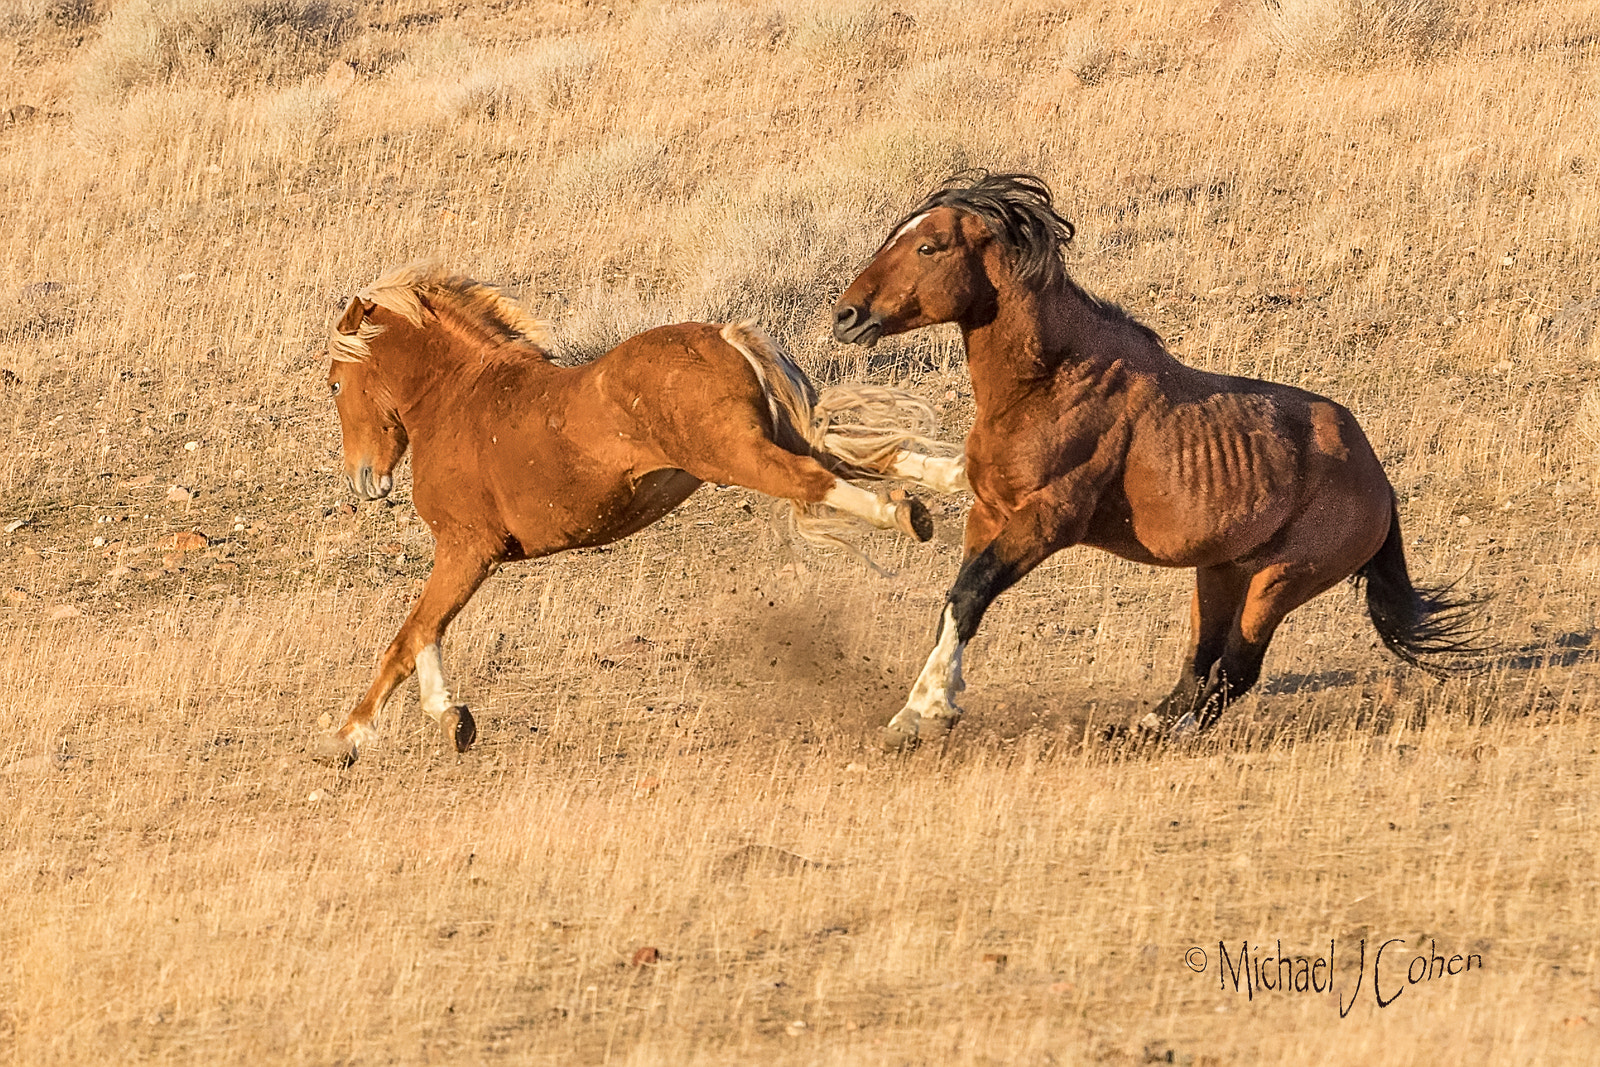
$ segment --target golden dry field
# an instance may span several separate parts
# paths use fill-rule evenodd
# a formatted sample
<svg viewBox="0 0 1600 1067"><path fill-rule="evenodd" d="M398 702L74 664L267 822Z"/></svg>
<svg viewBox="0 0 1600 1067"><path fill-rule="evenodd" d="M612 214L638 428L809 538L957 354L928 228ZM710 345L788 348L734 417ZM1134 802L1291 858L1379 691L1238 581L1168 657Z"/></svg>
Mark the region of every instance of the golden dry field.
<svg viewBox="0 0 1600 1067"><path fill-rule="evenodd" d="M543 3L534 0L0 0L0 708L0 1063L1585 1064L1600 1062L1600 525L1600 7L1592 0L1190 0ZM1171 686L1186 635L1189 575L1064 552L996 603L968 656L967 716L943 748L885 756L875 740L921 665L958 553L962 500L930 500L942 530L927 547L874 533L863 543L893 574L783 541L752 493L708 486L661 524L617 545L506 567L451 628L445 668L479 718L480 745L458 757L405 690L377 722L384 735L347 771L310 761L320 722L343 720L428 571L431 545L402 478L391 503L355 505L343 485L323 337L342 300L390 266L425 256L505 287L553 324L570 360L662 321L757 317L823 382L870 379L922 392L958 437L972 416L958 335L946 329L847 350L827 337L831 304L901 214L950 172L973 165L1043 174L1078 231L1068 270L1157 329L1192 364L1299 384L1343 401L1361 418L1401 496L1413 574L1486 597L1489 670L1439 683L1383 651L1354 591L1339 587L1291 616L1268 655L1264 682L1200 742L1141 752L1107 746L1102 728L1134 720Z"/></svg>

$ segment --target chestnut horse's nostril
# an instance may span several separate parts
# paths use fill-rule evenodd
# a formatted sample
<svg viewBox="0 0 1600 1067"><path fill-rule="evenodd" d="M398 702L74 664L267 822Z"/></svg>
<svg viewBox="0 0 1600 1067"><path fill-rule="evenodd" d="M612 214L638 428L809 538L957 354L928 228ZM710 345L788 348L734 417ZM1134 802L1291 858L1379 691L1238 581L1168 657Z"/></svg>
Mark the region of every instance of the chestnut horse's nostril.
<svg viewBox="0 0 1600 1067"><path fill-rule="evenodd" d="M835 309L835 322L837 327L847 329L854 324L861 311L859 307L852 305L842 305Z"/></svg>

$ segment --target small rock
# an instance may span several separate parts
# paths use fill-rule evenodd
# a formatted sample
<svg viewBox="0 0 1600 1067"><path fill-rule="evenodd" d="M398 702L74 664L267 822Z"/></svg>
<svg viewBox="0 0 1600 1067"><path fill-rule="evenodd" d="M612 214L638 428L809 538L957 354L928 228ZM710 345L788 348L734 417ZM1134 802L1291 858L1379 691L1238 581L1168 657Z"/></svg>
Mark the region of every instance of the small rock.
<svg viewBox="0 0 1600 1067"><path fill-rule="evenodd" d="M49 613L49 617L54 620L63 620L82 616L82 611L74 605L66 604L60 604L51 609Z"/></svg>
<svg viewBox="0 0 1600 1067"><path fill-rule="evenodd" d="M990 952L983 955L981 965L984 970L993 973L999 973L1005 970L1007 963L1007 954Z"/></svg>
<svg viewBox="0 0 1600 1067"><path fill-rule="evenodd" d="M195 281L199 275L195 272L186 272L176 276L176 281L186 283Z"/></svg>
<svg viewBox="0 0 1600 1067"><path fill-rule="evenodd" d="M656 947L646 946L638 949L632 957L632 966L639 967L654 965L660 962L660 952Z"/></svg>
<svg viewBox="0 0 1600 1067"><path fill-rule="evenodd" d="M173 502L188 502L194 499L195 494L190 488L178 485L171 485L166 492L166 500Z"/></svg>
<svg viewBox="0 0 1600 1067"><path fill-rule="evenodd" d="M191 452L195 451L200 447L200 443L194 439L185 443L184 450Z"/></svg>
<svg viewBox="0 0 1600 1067"><path fill-rule="evenodd" d="M312 790L307 798L308 802L312 804L316 804L322 800L323 796L322 792L318 790Z"/></svg>
<svg viewBox="0 0 1600 1067"><path fill-rule="evenodd" d="M7 534L13 533L27 524L31 520L25 519L19 519L8 523L4 528L4 532Z"/></svg>
<svg viewBox="0 0 1600 1067"><path fill-rule="evenodd" d="M11 587L6 590L4 594L4 599L13 604L23 604L33 599L33 596L25 590L19 587Z"/></svg>
<svg viewBox="0 0 1600 1067"><path fill-rule="evenodd" d="M807 1023L803 1020L795 1020L786 1025L785 1032L790 1036L798 1036L808 1031L809 1027Z"/></svg>

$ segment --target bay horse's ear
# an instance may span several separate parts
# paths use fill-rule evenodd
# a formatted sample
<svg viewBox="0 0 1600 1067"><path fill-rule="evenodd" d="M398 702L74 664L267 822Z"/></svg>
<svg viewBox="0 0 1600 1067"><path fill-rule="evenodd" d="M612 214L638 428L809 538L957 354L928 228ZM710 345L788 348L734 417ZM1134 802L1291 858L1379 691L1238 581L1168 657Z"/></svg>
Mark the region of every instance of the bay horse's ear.
<svg viewBox="0 0 1600 1067"><path fill-rule="evenodd" d="M350 299L346 308L337 322L335 328L339 333L350 336L358 335L368 308L360 298L357 296Z"/></svg>

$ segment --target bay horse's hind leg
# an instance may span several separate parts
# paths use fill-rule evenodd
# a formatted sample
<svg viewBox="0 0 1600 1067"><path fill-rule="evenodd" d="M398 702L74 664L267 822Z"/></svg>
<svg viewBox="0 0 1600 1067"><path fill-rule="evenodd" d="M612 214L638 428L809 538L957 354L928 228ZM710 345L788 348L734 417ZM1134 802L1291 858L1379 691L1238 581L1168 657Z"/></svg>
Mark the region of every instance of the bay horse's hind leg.
<svg viewBox="0 0 1600 1067"><path fill-rule="evenodd" d="M1347 576L1336 565L1316 567L1280 561L1248 575L1234 567L1208 568L1198 572L1196 592L1198 615L1194 654L1178 686L1153 715L1171 738L1212 726L1229 704L1253 688L1259 679L1264 658L1275 631L1288 614ZM1216 636L1228 619L1220 650L1216 649ZM1206 603L1208 589L1218 610L1212 614ZM1242 600L1233 595L1240 583L1243 588Z"/></svg>
<svg viewBox="0 0 1600 1067"><path fill-rule="evenodd" d="M422 707L439 724L458 751L466 751L476 738L476 725L467 707L452 704L441 670L438 643L445 628L493 570L496 561L483 553L450 547L440 541L434 567L422 593L380 661L378 672L366 693L337 732L322 739L316 750L317 759L348 765L356 761L361 745L377 736L371 722L393 692L415 670L419 675Z"/></svg>
<svg viewBox="0 0 1600 1067"><path fill-rule="evenodd" d="M1248 596L1250 576L1229 565L1198 568L1191 604L1191 625L1189 649L1174 688L1139 725L1144 730L1176 736L1197 728L1206 699L1210 699L1214 670L1223 656Z"/></svg>

